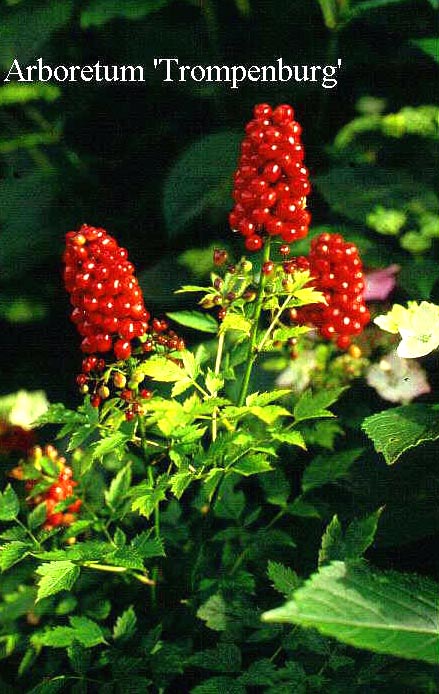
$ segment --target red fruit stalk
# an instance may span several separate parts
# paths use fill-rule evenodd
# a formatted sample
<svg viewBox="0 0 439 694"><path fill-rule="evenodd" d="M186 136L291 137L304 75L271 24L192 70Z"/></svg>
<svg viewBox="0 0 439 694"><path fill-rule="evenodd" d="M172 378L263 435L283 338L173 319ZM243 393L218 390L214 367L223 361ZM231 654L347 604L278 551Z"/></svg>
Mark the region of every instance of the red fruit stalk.
<svg viewBox="0 0 439 694"><path fill-rule="evenodd" d="M370 319L370 314L364 302L364 277L362 263L355 244L345 241L341 235L325 233L313 239L308 260L309 270L312 277L311 285L324 294L327 304L316 304L296 310L296 319L300 324L309 323L316 327L324 338L336 340L338 346L343 350L349 347L352 336L359 335ZM306 259L302 258L302 265Z"/></svg>
<svg viewBox="0 0 439 694"><path fill-rule="evenodd" d="M84 225L76 232L72 231L66 234L66 248L63 259L65 264L64 275L64 282L74 308L71 317L82 337L81 349L85 354L107 353L113 350L117 359L127 359L131 354L132 340L146 334L150 315L144 305L143 296L136 277L133 264L129 262L127 250L120 247L115 239L102 229Z"/></svg>
<svg viewBox="0 0 439 694"><path fill-rule="evenodd" d="M254 118L246 125L246 136L241 145L241 154L234 178L233 196L236 204L229 216L230 227L245 237L245 245L248 251L258 251L262 246L265 235L280 237L284 243L290 243L303 238L307 235L311 217L306 209L306 198L311 189L307 169L303 164L304 150L301 140L301 127L294 119L294 111L290 105L280 105L273 110L267 103L254 106Z"/></svg>

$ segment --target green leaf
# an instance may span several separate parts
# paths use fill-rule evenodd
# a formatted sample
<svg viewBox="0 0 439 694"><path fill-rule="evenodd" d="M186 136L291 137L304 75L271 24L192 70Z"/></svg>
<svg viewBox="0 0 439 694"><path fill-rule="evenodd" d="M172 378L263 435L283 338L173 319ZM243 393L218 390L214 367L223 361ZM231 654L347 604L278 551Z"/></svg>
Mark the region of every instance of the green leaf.
<svg viewBox="0 0 439 694"><path fill-rule="evenodd" d="M305 493L312 489L328 484L333 483L342 478L346 477L352 465L363 453L364 449L353 449L332 453L327 453L316 456L305 470L302 479L302 488Z"/></svg>
<svg viewBox="0 0 439 694"><path fill-rule="evenodd" d="M151 531L144 531L131 540L130 547L144 560L149 558L165 556L165 552L162 539L159 537L151 537Z"/></svg>
<svg viewBox="0 0 439 694"><path fill-rule="evenodd" d="M0 491L0 521L11 521L15 519L18 515L19 511L19 502L18 498L10 484L6 488L2 494Z"/></svg>
<svg viewBox="0 0 439 694"><path fill-rule="evenodd" d="M197 612L197 617L206 622L206 626L211 629L217 631L223 631L227 629L228 620L227 615L227 610L225 602L221 594L218 593L210 597L204 604L200 606Z"/></svg>
<svg viewBox="0 0 439 694"><path fill-rule="evenodd" d="M240 134L228 131L209 135L193 143L179 158L167 178L164 189L163 202L165 221L170 236L174 236L180 233L188 223L198 217L206 210L219 210L225 213L230 205L230 196L232 184L230 173L235 168L240 142L242 138Z"/></svg>
<svg viewBox="0 0 439 694"><path fill-rule="evenodd" d="M430 38L415 39L410 42L415 45L419 48L425 53L429 56L433 58L438 64L439 60L439 37L428 37Z"/></svg>
<svg viewBox="0 0 439 694"><path fill-rule="evenodd" d="M339 399L340 395L347 389L344 387L338 387L336 388L330 388L314 393L310 390L305 391L300 397L295 406L293 411L296 422L302 421L315 418L326 417L332 417L334 416L327 408Z"/></svg>
<svg viewBox="0 0 439 694"><path fill-rule="evenodd" d="M15 564L17 563L27 556L29 549L33 546L28 543L18 541L14 541L0 547L0 570L5 571Z"/></svg>
<svg viewBox="0 0 439 694"><path fill-rule="evenodd" d="M295 590L300 586L301 582L296 572L280 563L279 562L269 561L267 572L268 577L272 583L275 590L284 595L285 598L290 598Z"/></svg>
<svg viewBox="0 0 439 694"><path fill-rule="evenodd" d="M57 626L35 634L31 637L31 641L36 647L43 646L48 646L54 648L64 648L70 646L76 641L86 648L91 648L106 642L100 626L95 622L84 616L73 616L69 618L70 626Z"/></svg>
<svg viewBox="0 0 439 694"><path fill-rule="evenodd" d="M222 676L218 677L212 677L191 689L189 694L246 694L246 687L234 678Z"/></svg>
<svg viewBox="0 0 439 694"><path fill-rule="evenodd" d="M145 375L157 381L164 382L174 382L182 380L186 378L186 372L172 360L165 357L153 357L142 364L142 371Z"/></svg>
<svg viewBox="0 0 439 694"><path fill-rule="evenodd" d="M275 621L293 623L308 627L315 627L322 633L358 648L363 648L400 657L425 661L434 664L439 664L439 585L428 579L402 573L373 571L363 563L348 564L337 561L323 567L295 592L293 600L282 607L263 614L264 621Z"/></svg>
<svg viewBox="0 0 439 694"><path fill-rule="evenodd" d="M415 209L421 206L424 210L436 213L439 207L439 200L434 190L420 180L401 170L390 170L369 166L356 166L355 168L349 167L332 168L327 174L318 176L314 179L316 186L334 211L340 213L355 222L365 224L370 211L378 204L384 208L406 210L411 208Z"/></svg>
<svg viewBox="0 0 439 694"><path fill-rule="evenodd" d="M38 527L42 525L45 521L47 517L47 507L45 501L37 505L28 516L28 525L30 530L33 530Z"/></svg>
<svg viewBox="0 0 439 694"><path fill-rule="evenodd" d="M142 483L132 489L134 499L132 503L132 510L137 511L142 515L149 518L154 511L158 506L160 502L166 500L166 484L163 482L159 482L156 487L150 488L147 483Z"/></svg>
<svg viewBox="0 0 439 694"><path fill-rule="evenodd" d="M116 641L124 641L129 639L136 631L137 619L133 606L129 606L117 619L113 631L113 639Z"/></svg>
<svg viewBox="0 0 439 694"><path fill-rule="evenodd" d="M72 561L52 561L46 564L42 564L36 569L36 573L41 577L38 584L37 602L44 598L57 593L63 590L70 590L78 578L80 573L80 568L71 562Z"/></svg>
<svg viewBox="0 0 439 694"><path fill-rule="evenodd" d="M218 374L216 374L209 368L206 375L205 381L206 387L208 391L211 395L216 395L224 386L224 380L222 376Z"/></svg>
<svg viewBox="0 0 439 694"><path fill-rule="evenodd" d="M273 439L289 445L297 446L305 450L306 450L306 445L305 441L301 432L297 431L293 431L271 430L270 433Z"/></svg>
<svg viewBox="0 0 439 694"><path fill-rule="evenodd" d="M292 415L287 409L278 405L270 405L262 407L258 405L254 405L249 408L249 412L265 423L271 425L280 417L291 417Z"/></svg>
<svg viewBox="0 0 439 694"><path fill-rule="evenodd" d="M363 423L362 428L371 439L377 452L382 452L388 465L394 464L404 452L425 442L438 440L439 436L439 411L437 407L425 404L415 404L390 409L366 418Z"/></svg>
<svg viewBox="0 0 439 694"><path fill-rule="evenodd" d="M238 672L241 670L241 653L239 649L235 644L229 643L219 643L214 649L210 649L196 653L190 657L190 665L218 672L223 672L227 673Z"/></svg>
<svg viewBox="0 0 439 694"><path fill-rule="evenodd" d="M230 470L244 476L269 472L273 469L269 461L262 455L256 455L247 456L234 463Z"/></svg>
<svg viewBox="0 0 439 694"><path fill-rule="evenodd" d="M344 559L344 547L342 527L337 515L334 515L331 521L326 528L322 538L318 561L319 565L327 564L336 559Z"/></svg>
<svg viewBox="0 0 439 694"><path fill-rule="evenodd" d="M180 499L185 490L186 490L194 479L194 475L190 471L186 470L181 470L174 474L170 479L170 487L172 492L178 500Z"/></svg>
<svg viewBox="0 0 439 694"><path fill-rule="evenodd" d="M369 515L358 519L354 519L347 528L344 539L345 549L345 554L344 558L348 560L357 558L363 555L366 550L370 547L374 540L378 524L383 508L381 507Z"/></svg>
<svg viewBox="0 0 439 694"><path fill-rule="evenodd" d="M112 508L117 508L124 499L129 489L130 489L132 476L131 463L128 463L118 472L111 482L108 491L106 490L104 494L107 505Z"/></svg>
<svg viewBox="0 0 439 694"><path fill-rule="evenodd" d="M223 334L228 331L234 331L241 332L249 337L252 325L250 320L249 320L244 316L240 314L234 313L227 313L220 326L219 333Z"/></svg>
<svg viewBox="0 0 439 694"><path fill-rule="evenodd" d="M181 325L203 332L216 334L218 330L218 324L214 317L206 313L196 311L184 310L186 311L170 312L166 314L170 319Z"/></svg>
<svg viewBox="0 0 439 694"><path fill-rule="evenodd" d="M43 100L48 102L52 102L61 96L61 91L57 85L38 83L25 84L10 82L1 87L0 92L0 106L7 106L27 103L31 101Z"/></svg>
<svg viewBox="0 0 439 694"><path fill-rule="evenodd" d="M161 9L169 4L170 0L130 0L126 0L122 3L118 0L90 0L85 8L81 12L80 20L81 28L86 29L93 27L100 27L110 21L118 18L122 18L130 20L137 20Z"/></svg>
<svg viewBox="0 0 439 694"><path fill-rule="evenodd" d="M91 447L92 457L94 459L100 458L110 453L123 451L124 446L129 439L129 436L120 431L117 431L107 436L99 441Z"/></svg>

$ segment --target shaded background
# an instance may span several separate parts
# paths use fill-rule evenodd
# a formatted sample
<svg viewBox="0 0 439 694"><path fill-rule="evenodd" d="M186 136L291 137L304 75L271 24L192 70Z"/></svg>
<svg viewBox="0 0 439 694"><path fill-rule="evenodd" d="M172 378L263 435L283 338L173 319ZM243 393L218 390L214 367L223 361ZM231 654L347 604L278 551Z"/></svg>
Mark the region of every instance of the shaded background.
<svg viewBox="0 0 439 694"><path fill-rule="evenodd" d="M315 227L334 225L360 244L370 268L398 261L404 268L400 285L407 298L433 298L436 279L435 230L423 233L426 216L436 216L438 112L390 119L385 114L399 114L402 108L434 104L438 95L438 0L350 2L339 0L222 0L146 0L92 0L88 2L29 0L2 0L0 24L0 65L6 72L15 57L25 66L41 56L47 64L144 64L147 83L117 85L99 83L5 84L0 87L0 329L2 337L2 393L22 388L45 388L50 400L78 401L73 376L80 363L77 334L68 319L69 305L62 286L60 260L65 232L85 222L104 227L126 246L139 272L148 306L161 313L182 301L171 293L182 282L208 269L210 253L186 253L191 249L234 243L227 225L231 177L235 167L238 141L255 102L292 103L301 123L314 190L310 203ZM169 56L193 64L268 64L281 56L287 64L325 64L343 60L337 88L324 90L319 83L290 84L250 83L233 90L226 84L162 83L163 71L153 71L153 58ZM382 206L406 215L402 229L381 236L369 221L370 213ZM400 237L408 231L429 240L425 248L401 248ZM358 137L344 127L360 115L365 124ZM348 142L334 147L334 137L342 130Z"/></svg>

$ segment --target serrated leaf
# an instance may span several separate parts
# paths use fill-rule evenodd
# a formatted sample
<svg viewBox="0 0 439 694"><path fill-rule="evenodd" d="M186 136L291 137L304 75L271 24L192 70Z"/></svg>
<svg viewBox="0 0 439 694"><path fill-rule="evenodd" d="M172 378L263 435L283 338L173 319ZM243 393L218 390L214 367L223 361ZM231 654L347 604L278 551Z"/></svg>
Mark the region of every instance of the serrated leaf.
<svg viewBox="0 0 439 694"><path fill-rule="evenodd" d="M239 682L244 685L249 686L256 686L260 687L265 686L271 686L275 684L277 680L277 674L276 665L267 658L252 662L247 671L239 677Z"/></svg>
<svg viewBox="0 0 439 694"><path fill-rule="evenodd" d="M186 379L187 375L184 369L170 359L165 357L152 357L142 365L142 372L147 376L154 380L161 382L175 382Z"/></svg>
<svg viewBox="0 0 439 694"><path fill-rule="evenodd" d="M28 525L30 530L33 530L42 525L45 521L47 517L47 507L45 501L37 505L28 516Z"/></svg>
<svg viewBox="0 0 439 694"><path fill-rule="evenodd" d="M206 375L205 381L206 387L209 393L213 395L217 394L224 386L224 378L220 375L215 373L209 368Z"/></svg>
<svg viewBox="0 0 439 694"><path fill-rule="evenodd" d="M290 327L284 328L280 328L276 329L273 333L273 341L277 341L284 342L291 338L296 338L300 336L309 332L311 328L307 326L299 326L295 325Z"/></svg>
<svg viewBox="0 0 439 694"><path fill-rule="evenodd" d="M437 665L439 661L439 585L426 578L391 571L381 572L372 570L364 563L347 564L337 561L323 567L295 592L293 600L282 607L263 614L263 620L293 623L316 628L322 633L354 646L399 657L426 661Z"/></svg>
<svg viewBox="0 0 439 694"><path fill-rule="evenodd" d="M104 494L107 505L113 508L118 507L125 497L131 485L132 476L131 463L128 463L118 472L111 482L108 490L106 490Z"/></svg>
<svg viewBox="0 0 439 694"><path fill-rule="evenodd" d="M353 449L332 453L327 453L316 456L305 470L302 479L302 488L305 493L312 489L328 484L333 483L342 478L346 477L352 465L363 453L364 449Z"/></svg>
<svg viewBox="0 0 439 694"><path fill-rule="evenodd" d="M17 541L13 541L0 547L0 571L5 571L26 557L32 546L28 543Z"/></svg>
<svg viewBox="0 0 439 694"><path fill-rule="evenodd" d="M259 474L269 472L273 469L269 461L262 455L250 455L241 459L232 465L230 470L244 476L249 476L255 474Z"/></svg>
<svg viewBox="0 0 439 694"><path fill-rule="evenodd" d="M378 524L383 508L379 508L374 512L362 518L354 519L349 525L346 531L344 539L345 545L345 560L354 559L363 555L369 547L373 543L377 529Z"/></svg>
<svg viewBox="0 0 439 694"><path fill-rule="evenodd" d="M3 493L0 492L0 521L10 521L14 520L17 516L19 512L19 501L17 495L9 483Z"/></svg>
<svg viewBox="0 0 439 694"><path fill-rule="evenodd" d="M149 558L165 556L165 552L163 542L160 537L151 537L151 531L144 531L131 540L130 547L134 549L137 554L144 560Z"/></svg>
<svg viewBox="0 0 439 694"><path fill-rule="evenodd" d="M91 449L92 458L95 459L103 457L105 455L118 451L122 451L125 444L129 439L129 436L119 431L117 431L102 439L92 446Z"/></svg>
<svg viewBox="0 0 439 694"><path fill-rule="evenodd" d="M194 475L190 471L186 470L181 470L174 474L170 479L170 487L172 492L178 500L180 499L184 492L189 486L194 479Z"/></svg>
<svg viewBox="0 0 439 694"><path fill-rule="evenodd" d="M272 583L275 590L284 595L285 598L290 598L295 590L300 586L301 582L296 572L280 563L279 562L269 561L268 564L267 573L268 577Z"/></svg>
<svg viewBox="0 0 439 694"><path fill-rule="evenodd" d="M64 648L72 645L75 640L86 648L91 648L106 642L100 626L95 622L84 616L73 616L69 618L70 626L58 626L47 629L43 632L37 633L31 637L31 642L36 646L48 646L54 648Z"/></svg>
<svg viewBox="0 0 439 694"><path fill-rule="evenodd" d="M82 416L75 411L67 409L62 403L53 403L55 404L50 404L45 413L38 417L34 423L34 426L42 426L46 424L61 424L73 422L82 422Z"/></svg>
<svg viewBox="0 0 439 694"><path fill-rule="evenodd" d="M377 452L382 452L388 465L394 464L404 452L425 442L438 440L439 436L439 411L437 407L425 404L415 404L390 409L366 418L363 423L362 428L371 439Z"/></svg>
<svg viewBox="0 0 439 694"><path fill-rule="evenodd" d="M216 334L218 330L218 324L214 317L209 314L196 311L184 310L186 311L170 312L166 314L170 319L181 325L203 332Z"/></svg>
<svg viewBox="0 0 439 694"><path fill-rule="evenodd" d="M190 657L190 665L215 671L229 673L241 671L241 654L240 650L235 644L229 643L219 643L216 648L206 650L196 653Z"/></svg>
<svg viewBox="0 0 439 694"><path fill-rule="evenodd" d="M227 313L222 322L219 331L221 335L228 331L235 331L240 332L248 336L250 335L251 328L252 326L251 321L246 318L241 314L231 313Z"/></svg>
<svg viewBox="0 0 439 694"><path fill-rule="evenodd" d="M117 619L113 629L113 639L116 641L124 641L129 639L134 633L136 631L137 619L133 606L129 606Z"/></svg>
<svg viewBox="0 0 439 694"><path fill-rule="evenodd" d="M345 391L345 387L339 387L335 388L329 388L314 393L310 390L305 391L300 397L294 408L293 414L297 422L315 418L326 417L333 417L334 415L327 408L339 399L340 395Z"/></svg>
<svg viewBox="0 0 439 694"><path fill-rule="evenodd" d="M221 594L218 593L210 597L204 604L200 606L197 612L197 617L206 622L206 626L211 629L217 631L222 631L226 630L228 621L226 604Z"/></svg>
<svg viewBox="0 0 439 694"><path fill-rule="evenodd" d="M201 683L190 690L190 694L246 694L246 687L237 680L230 677L222 676L210 678Z"/></svg>
<svg viewBox="0 0 439 694"><path fill-rule="evenodd" d="M142 515L149 518L161 501L166 500L166 488L164 484L158 484L155 488L150 488L147 483L142 483L135 488L133 488L134 498L132 504L132 510L137 511Z"/></svg>
<svg viewBox="0 0 439 694"><path fill-rule="evenodd" d="M293 431L271 430L270 433L273 439L289 445L297 446L305 450L307 449L306 444L303 436L301 432L297 431Z"/></svg>
<svg viewBox="0 0 439 694"><path fill-rule="evenodd" d="M249 407L252 406L260 406L262 407L270 404L286 396L291 396L291 390L287 389L277 389L271 392L265 392L261 393L257 392L251 394L246 397L245 405Z"/></svg>
<svg viewBox="0 0 439 694"><path fill-rule="evenodd" d="M249 408L249 412L268 425L272 425L275 421L281 417L291 417L292 415L287 409L278 405L268 405L263 407L258 405L254 405Z"/></svg>
<svg viewBox="0 0 439 694"><path fill-rule="evenodd" d="M340 559L344 559L344 547L342 527L337 515L334 515L331 521L326 528L322 538L318 561L319 566L330 563L333 560Z"/></svg>
<svg viewBox="0 0 439 694"><path fill-rule="evenodd" d="M80 574L80 568L71 562L72 561L52 561L46 564L42 564L36 569L36 573L41 577L38 584L37 602L44 598L57 593L63 590L70 590L73 586Z"/></svg>

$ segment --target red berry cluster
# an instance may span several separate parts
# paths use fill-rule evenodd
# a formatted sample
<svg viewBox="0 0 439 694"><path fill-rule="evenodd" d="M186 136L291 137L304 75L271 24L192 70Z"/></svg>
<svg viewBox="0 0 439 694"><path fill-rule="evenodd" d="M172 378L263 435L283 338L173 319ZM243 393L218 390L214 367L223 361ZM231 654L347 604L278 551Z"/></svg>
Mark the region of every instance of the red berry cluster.
<svg viewBox="0 0 439 694"><path fill-rule="evenodd" d="M365 285L361 262L356 245L345 241L341 235L324 233L312 240L308 262L313 286L324 294L327 304L315 304L308 307L297 309L297 320L301 323L309 323L315 326L323 337L336 340L338 346L343 350L349 347L352 336L360 334L370 319L370 314L364 302L363 294Z"/></svg>
<svg viewBox="0 0 439 694"><path fill-rule="evenodd" d="M304 149L301 140L301 127L294 119L294 111L290 105L280 105L273 109L267 103L254 106L254 118L246 125L246 136L242 143L238 168L235 173L233 196L236 204L229 216L230 227L244 236L246 249L250 251L259 250L263 244L262 234L266 232L269 236L279 236L287 244L307 236L311 216L306 209L306 196L311 192L307 168L303 165Z"/></svg>
<svg viewBox="0 0 439 694"><path fill-rule="evenodd" d="M43 526L44 529L50 530L58 526L69 526L74 522L82 504L81 498L76 499L61 511L56 511L56 506L61 502L74 496L74 488L78 483L74 481L72 469L67 465L64 457L60 456L56 448L51 445L46 445L43 451L39 446L32 448L30 460L36 472L39 468L39 461L43 455L55 463L59 471L57 478L41 493L30 495L28 500L30 505L34 507L44 502L46 506L46 520ZM26 491L31 493L37 484L44 483L46 479L41 472L41 477L28 479L25 484ZM11 476L19 479L23 477L23 470L20 466L11 471Z"/></svg>
<svg viewBox="0 0 439 694"><path fill-rule="evenodd" d="M131 341L146 334L150 315L144 305L143 296L134 273L134 265L128 261L128 253L126 249L119 246L116 240L102 229L84 225L78 231L66 233L66 249L64 255L64 276L65 286L70 295L71 302L74 307L71 317L82 337L81 349L85 354L107 353L113 350L117 360L124 360L130 357L132 349Z"/></svg>

